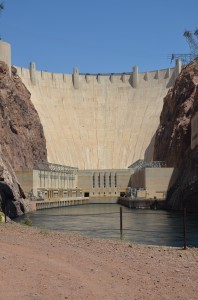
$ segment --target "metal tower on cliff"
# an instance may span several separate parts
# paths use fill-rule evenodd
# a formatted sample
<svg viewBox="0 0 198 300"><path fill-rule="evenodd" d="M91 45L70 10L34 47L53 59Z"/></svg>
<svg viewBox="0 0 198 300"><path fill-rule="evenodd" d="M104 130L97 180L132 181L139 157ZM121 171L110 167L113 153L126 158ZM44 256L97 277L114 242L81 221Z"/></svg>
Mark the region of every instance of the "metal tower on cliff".
<svg viewBox="0 0 198 300"><path fill-rule="evenodd" d="M2 1L0 4L0 14L1 12L4 8L4 3ZM0 39L1 41L1 37L0 35Z"/></svg>
<svg viewBox="0 0 198 300"><path fill-rule="evenodd" d="M195 59L198 59L198 29L196 29L193 33L190 31L188 31L186 30L183 35L186 39L188 43L190 49L190 53L186 54L172 54L170 58L171 58L171 64L172 62L172 61L179 58L183 62L181 63L186 64Z"/></svg>

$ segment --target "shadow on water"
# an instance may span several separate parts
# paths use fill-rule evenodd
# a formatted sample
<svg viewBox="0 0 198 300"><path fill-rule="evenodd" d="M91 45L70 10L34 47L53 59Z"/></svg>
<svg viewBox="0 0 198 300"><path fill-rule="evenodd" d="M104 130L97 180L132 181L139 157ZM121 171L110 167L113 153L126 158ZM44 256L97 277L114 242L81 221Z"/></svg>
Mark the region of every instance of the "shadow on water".
<svg viewBox="0 0 198 300"><path fill-rule="evenodd" d="M42 210L27 214L27 216L31 219L33 226L35 226L52 230L76 232L88 236L112 239L120 239L120 227L119 204L88 204L86 205L65 207ZM129 242L140 243L154 245L161 245L182 247L183 243L183 221L181 213L163 211L143 210L134 210L123 207L123 239ZM187 246L198 246L198 216L194 215L188 215L187 220ZM20 222L23 217L17 220Z"/></svg>

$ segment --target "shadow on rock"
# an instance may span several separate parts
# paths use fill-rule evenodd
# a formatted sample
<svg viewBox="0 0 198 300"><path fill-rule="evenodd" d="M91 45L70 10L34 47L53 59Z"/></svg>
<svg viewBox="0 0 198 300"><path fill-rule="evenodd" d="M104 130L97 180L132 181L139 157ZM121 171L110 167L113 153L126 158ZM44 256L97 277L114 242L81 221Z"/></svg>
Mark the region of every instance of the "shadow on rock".
<svg viewBox="0 0 198 300"><path fill-rule="evenodd" d="M16 217L17 215L17 209L15 204L13 203L17 201L16 200L14 197L13 193L11 189L6 183L0 182L0 207L3 212L10 218L12 219Z"/></svg>

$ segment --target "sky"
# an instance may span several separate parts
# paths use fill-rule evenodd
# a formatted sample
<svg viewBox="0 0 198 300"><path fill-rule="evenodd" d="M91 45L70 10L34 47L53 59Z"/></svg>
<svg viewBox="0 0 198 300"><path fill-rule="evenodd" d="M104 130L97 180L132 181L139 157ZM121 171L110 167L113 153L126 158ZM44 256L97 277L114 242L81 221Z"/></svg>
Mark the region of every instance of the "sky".
<svg viewBox="0 0 198 300"><path fill-rule="evenodd" d="M198 0L144 0L138 1L126 0L12 0L4 0L5 9L0 14L0 33L2 40L9 42L12 48L12 65L28 68L31 61L35 62L37 70L42 70L59 73L72 73L74 67L78 67L80 73L114 73L131 72L133 67L137 65L140 72L169 68L174 66L167 57L173 53L189 53L189 46L183 35L184 30L194 31L198 26Z"/></svg>

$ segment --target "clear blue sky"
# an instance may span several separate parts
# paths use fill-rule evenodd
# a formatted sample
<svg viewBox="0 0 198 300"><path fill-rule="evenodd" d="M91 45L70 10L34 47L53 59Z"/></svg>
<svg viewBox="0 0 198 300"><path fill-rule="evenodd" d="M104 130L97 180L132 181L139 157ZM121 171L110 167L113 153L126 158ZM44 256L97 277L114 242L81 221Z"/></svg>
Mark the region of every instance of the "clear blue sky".
<svg viewBox="0 0 198 300"><path fill-rule="evenodd" d="M167 58L168 54L175 53L189 53L189 47L183 35L185 29L193 31L198 27L198 0L144 0L140 1L126 0L12 0L4 0L5 8L0 17L0 32L2 39L12 44L12 64L29 68L29 61L34 61L38 70L46 70L51 72L72 73L74 67L78 67L80 72L94 73L131 72L133 65L138 65L140 71L147 71L170 67L170 62Z"/></svg>

